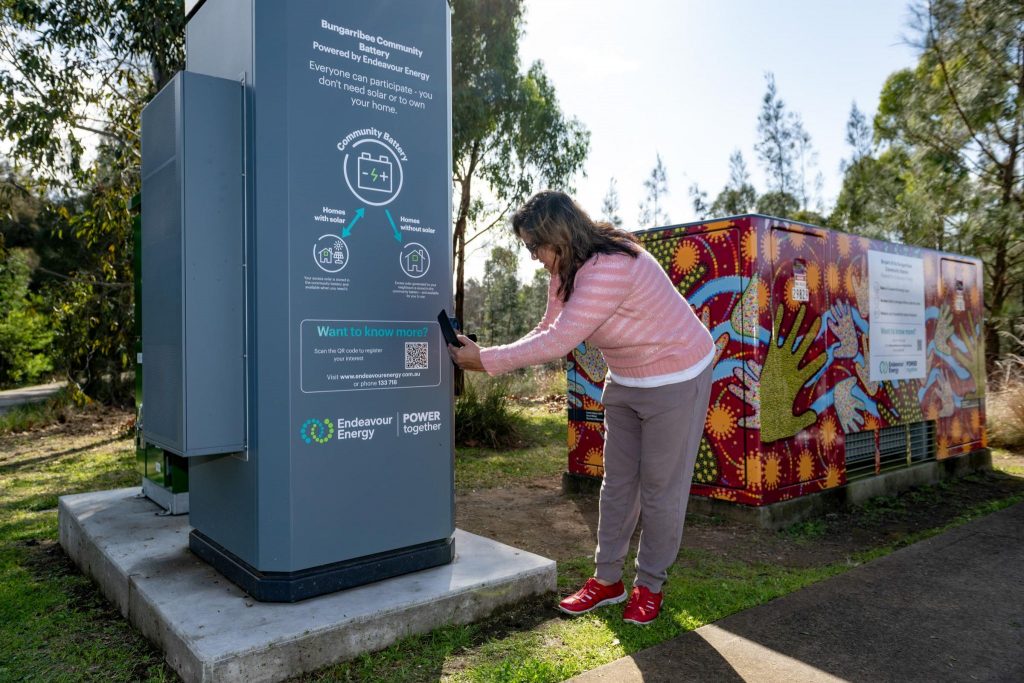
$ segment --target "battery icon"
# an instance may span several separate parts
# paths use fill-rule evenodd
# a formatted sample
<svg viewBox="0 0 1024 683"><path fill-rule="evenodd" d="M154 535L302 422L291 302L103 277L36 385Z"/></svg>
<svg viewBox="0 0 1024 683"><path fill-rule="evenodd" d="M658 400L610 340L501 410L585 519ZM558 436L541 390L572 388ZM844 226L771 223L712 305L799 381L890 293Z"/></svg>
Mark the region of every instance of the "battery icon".
<svg viewBox="0 0 1024 683"><path fill-rule="evenodd" d="M375 159L370 153L365 152L359 155L357 162L358 177L357 184L360 189L391 193L392 189L392 164L385 154Z"/></svg>

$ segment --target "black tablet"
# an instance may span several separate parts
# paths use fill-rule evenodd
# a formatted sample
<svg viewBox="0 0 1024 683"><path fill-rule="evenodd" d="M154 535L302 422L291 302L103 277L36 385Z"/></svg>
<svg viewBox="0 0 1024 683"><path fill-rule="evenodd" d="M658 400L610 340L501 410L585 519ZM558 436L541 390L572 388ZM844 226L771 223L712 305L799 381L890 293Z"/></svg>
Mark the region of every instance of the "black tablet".
<svg viewBox="0 0 1024 683"><path fill-rule="evenodd" d="M462 347L463 343L458 340L456 332L452 325L449 317L446 311L444 309L438 314L437 319L439 323L443 337L447 343L456 347Z"/></svg>

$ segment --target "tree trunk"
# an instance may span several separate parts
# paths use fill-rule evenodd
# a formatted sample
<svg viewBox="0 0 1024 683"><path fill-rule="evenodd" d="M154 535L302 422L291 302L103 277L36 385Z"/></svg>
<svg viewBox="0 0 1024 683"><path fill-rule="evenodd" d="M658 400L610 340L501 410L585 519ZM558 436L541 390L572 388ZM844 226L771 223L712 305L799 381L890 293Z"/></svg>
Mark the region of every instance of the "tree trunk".
<svg viewBox="0 0 1024 683"><path fill-rule="evenodd" d="M1009 245L1007 240L1004 238L999 240L995 246L994 264L990 286L991 297L990 316L986 326L986 346L985 351L987 372L993 372L994 364L1001 354L1001 343L999 326L1004 316L1004 303L1008 294L1007 287L1008 282L1007 263Z"/></svg>
<svg viewBox="0 0 1024 683"><path fill-rule="evenodd" d="M464 172L460 177L456 177L456 182L460 187L460 195L454 230L453 243L453 255L456 273L455 277L454 296L455 316L464 330L464 305L465 295L464 284L466 232L468 225L468 216L471 204L471 184L479 159L481 143L478 139L473 144ZM464 387L464 372L456 367L454 386L456 395L461 394Z"/></svg>
<svg viewBox="0 0 1024 683"><path fill-rule="evenodd" d="M464 333L464 302L465 296L464 287L465 239L466 217L460 212L460 217L456 224L455 241L456 280L455 285L455 310L454 314ZM454 377L454 391L457 396L462 394L465 382L464 371L456 366Z"/></svg>

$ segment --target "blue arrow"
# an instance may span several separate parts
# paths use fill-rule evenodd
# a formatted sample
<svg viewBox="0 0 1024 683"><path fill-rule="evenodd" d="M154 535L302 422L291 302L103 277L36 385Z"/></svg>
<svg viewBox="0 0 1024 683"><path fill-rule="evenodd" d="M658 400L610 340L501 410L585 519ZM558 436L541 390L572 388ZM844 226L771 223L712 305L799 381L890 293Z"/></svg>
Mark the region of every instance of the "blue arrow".
<svg viewBox="0 0 1024 683"><path fill-rule="evenodd" d="M341 238L347 238L350 234L352 229L357 222L363 217L365 213L365 209L361 207L354 212L354 217L347 226L345 226L341 234Z"/></svg>
<svg viewBox="0 0 1024 683"><path fill-rule="evenodd" d="M391 225L395 239L399 242L401 242L402 238L401 234L397 228L393 219L389 211L385 208L385 212L389 222Z"/></svg>

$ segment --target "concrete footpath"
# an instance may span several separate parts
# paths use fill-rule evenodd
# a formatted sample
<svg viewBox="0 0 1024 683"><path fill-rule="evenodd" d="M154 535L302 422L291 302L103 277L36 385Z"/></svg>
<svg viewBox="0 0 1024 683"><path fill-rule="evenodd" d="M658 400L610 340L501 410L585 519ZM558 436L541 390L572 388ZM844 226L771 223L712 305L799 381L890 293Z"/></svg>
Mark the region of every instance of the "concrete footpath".
<svg viewBox="0 0 1024 683"><path fill-rule="evenodd" d="M759 607L744 611L572 679L581 683L608 682L761 681L1024 681L1024 505L1020 503Z"/></svg>

